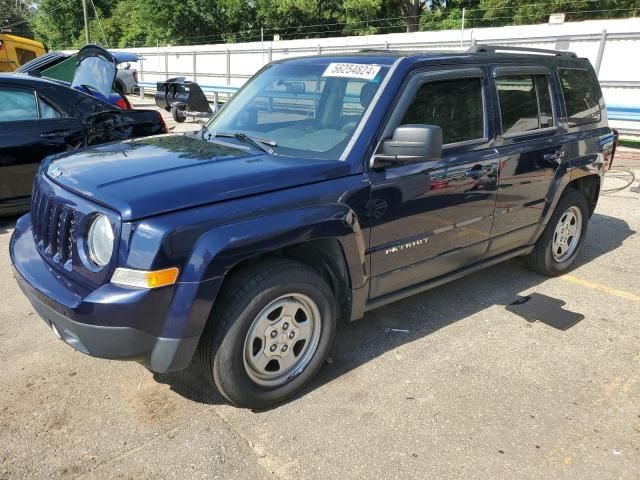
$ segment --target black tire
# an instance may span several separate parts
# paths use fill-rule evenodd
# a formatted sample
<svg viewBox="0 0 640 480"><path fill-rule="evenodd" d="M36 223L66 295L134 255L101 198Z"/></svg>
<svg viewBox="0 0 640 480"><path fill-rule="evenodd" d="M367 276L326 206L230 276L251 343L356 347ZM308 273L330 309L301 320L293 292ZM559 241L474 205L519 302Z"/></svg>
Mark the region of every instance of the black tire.
<svg viewBox="0 0 640 480"><path fill-rule="evenodd" d="M314 270L299 262L284 259L265 262L237 273L226 282L213 310L199 346L199 356L204 375L228 401L237 406L258 409L262 409L280 403L296 394L314 377L323 364L333 343L336 325L336 305L332 291L325 280ZM320 334L315 352L302 371L282 385L271 387L261 385L252 380L245 365L245 339L258 314L275 299L295 293L306 295L317 305L320 316Z"/></svg>
<svg viewBox="0 0 640 480"><path fill-rule="evenodd" d="M549 276L557 276L562 274L569 270L574 262L580 251L586 237L589 215L589 209L587 201L583 194L572 188L568 188L562 195L543 233L535 245L534 249L529 255L525 257L525 262L528 267L534 271ZM555 230L558 223L563 214L572 207L577 207L581 213L581 228L579 240L572 254L567 258L562 261L557 261L554 257L552 250L553 240Z"/></svg>
<svg viewBox="0 0 640 480"><path fill-rule="evenodd" d="M173 119L178 123L184 123L187 117L179 113L184 111L184 108L181 108L173 106L175 107L171 107L171 111Z"/></svg>

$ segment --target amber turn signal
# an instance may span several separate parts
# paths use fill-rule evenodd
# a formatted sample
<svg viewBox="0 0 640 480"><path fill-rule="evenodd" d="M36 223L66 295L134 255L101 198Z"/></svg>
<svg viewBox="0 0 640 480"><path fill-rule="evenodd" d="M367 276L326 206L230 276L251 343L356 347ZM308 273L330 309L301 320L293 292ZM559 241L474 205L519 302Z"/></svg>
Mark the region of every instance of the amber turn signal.
<svg viewBox="0 0 640 480"><path fill-rule="evenodd" d="M157 288L174 284L177 280L179 273L179 269L175 267L154 271L150 271L136 270L124 268L117 268L112 277L111 282L117 284L141 288Z"/></svg>

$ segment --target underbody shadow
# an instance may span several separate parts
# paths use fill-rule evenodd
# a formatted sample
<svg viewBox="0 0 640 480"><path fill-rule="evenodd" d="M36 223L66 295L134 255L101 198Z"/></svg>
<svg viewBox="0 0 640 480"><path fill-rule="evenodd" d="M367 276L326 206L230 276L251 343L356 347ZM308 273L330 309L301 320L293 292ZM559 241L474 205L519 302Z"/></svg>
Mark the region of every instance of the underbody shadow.
<svg viewBox="0 0 640 480"><path fill-rule="evenodd" d="M5 234L9 232L14 228L17 221L20 216L18 215L10 215L12 216L0 217L0 235Z"/></svg>
<svg viewBox="0 0 640 480"><path fill-rule="evenodd" d="M539 320L552 325L559 335L583 318L582 314L561 310L564 299L550 297L534 292L528 294L530 300L524 301L521 292L529 290L542 283L547 278L524 268L521 261L514 259L420 294L367 313L363 320L352 323L343 323L338 326L335 345L330 355L330 361L325 364L318 375L300 395L307 393L402 345L419 339L491 306L498 305L523 317L523 321ZM606 253L618 248L626 238L635 233L623 220L596 213L591 220L585 244L575 265L583 265ZM207 403L218 403L224 401L202 378L193 365L188 370L167 375L156 375L156 380L169 385L176 392L195 401ZM566 316L560 321L550 319L560 311L566 312Z"/></svg>

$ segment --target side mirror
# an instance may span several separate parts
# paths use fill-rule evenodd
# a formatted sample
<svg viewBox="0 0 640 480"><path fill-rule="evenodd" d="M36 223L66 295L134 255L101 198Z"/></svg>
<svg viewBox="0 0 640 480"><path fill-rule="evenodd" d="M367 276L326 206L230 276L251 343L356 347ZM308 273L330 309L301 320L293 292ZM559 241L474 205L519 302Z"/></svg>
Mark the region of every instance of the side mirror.
<svg viewBox="0 0 640 480"><path fill-rule="evenodd" d="M382 167L397 163L406 163L423 162L440 159L442 150L442 131L441 127L433 125L412 124L398 126L395 130L391 139L382 142L382 153L374 155L374 167Z"/></svg>

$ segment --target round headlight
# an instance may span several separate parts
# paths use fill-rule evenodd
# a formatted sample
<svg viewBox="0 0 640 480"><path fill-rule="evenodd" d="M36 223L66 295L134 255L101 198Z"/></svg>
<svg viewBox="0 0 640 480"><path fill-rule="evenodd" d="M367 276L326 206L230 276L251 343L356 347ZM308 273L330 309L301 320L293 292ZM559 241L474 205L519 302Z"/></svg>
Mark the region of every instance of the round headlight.
<svg viewBox="0 0 640 480"><path fill-rule="evenodd" d="M114 233L110 223L106 216L99 214L94 217L89 229L87 243L90 258L97 266L102 267L106 266L109 262L113 253L114 243Z"/></svg>

